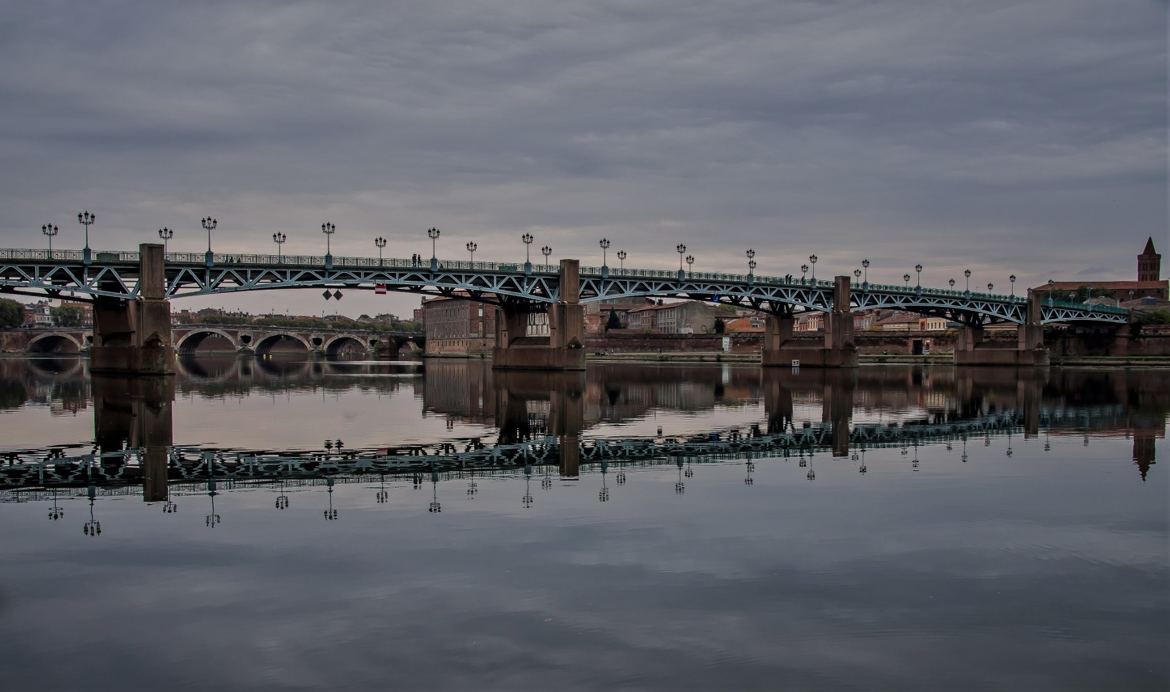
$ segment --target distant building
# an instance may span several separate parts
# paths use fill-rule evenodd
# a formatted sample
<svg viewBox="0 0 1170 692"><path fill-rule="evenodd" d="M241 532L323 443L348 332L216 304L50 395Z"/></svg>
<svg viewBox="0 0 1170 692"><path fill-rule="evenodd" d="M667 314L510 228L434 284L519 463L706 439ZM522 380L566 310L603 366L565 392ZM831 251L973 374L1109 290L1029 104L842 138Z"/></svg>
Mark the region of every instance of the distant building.
<svg viewBox="0 0 1170 692"><path fill-rule="evenodd" d="M1161 255L1155 251L1151 236L1147 241L1142 253L1137 258L1137 281L1054 281L1032 288L1035 293L1046 295L1051 294L1056 300L1071 300L1077 302L1083 302L1091 298L1111 298L1120 304L1145 298L1164 300L1170 299L1170 282L1160 278Z"/></svg>
<svg viewBox="0 0 1170 692"><path fill-rule="evenodd" d="M725 322L724 333L729 334L756 334L763 333L766 329L766 316L757 313L757 314L730 319Z"/></svg>
<svg viewBox="0 0 1170 692"><path fill-rule="evenodd" d="M480 302L458 297L439 297L424 300L421 308L426 337L425 356L484 356L490 354L495 344L496 307Z"/></svg>
<svg viewBox="0 0 1170 692"><path fill-rule="evenodd" d="M586 304L584 309L585 317L585 332L589 335L599 335L604 333L610 318L611 312L616 315L621 328L627 328L629 320L628 316L629 310L654 304L651 299L640 297L635 298L620 298L607 301Z"/></svg>
<svg viewBox="0 0 1170 692"><path fill-rule="evenodd" d="M52 327L54 323L51 311L51 306L48 300L43 300L33 303L25 304L25 320L24 325L27 327Z"/></svg>
<svg viewBox="0 0 1170 692"><path fill-rule="evenodd" d="M665 334L708 334L714 332L715 310L713 306L695 301L684 301L673 303L640 307L628 310L627 316L629 329L643 332Z"/></svg>

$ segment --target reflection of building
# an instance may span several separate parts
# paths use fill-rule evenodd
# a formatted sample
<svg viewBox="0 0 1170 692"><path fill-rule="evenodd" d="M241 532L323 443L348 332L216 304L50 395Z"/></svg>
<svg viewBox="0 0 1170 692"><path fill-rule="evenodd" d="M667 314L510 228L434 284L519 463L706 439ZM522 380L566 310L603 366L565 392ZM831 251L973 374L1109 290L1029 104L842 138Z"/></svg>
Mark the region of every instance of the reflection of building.
<svg viewBox="0 0 1170 692"><path fill-rule="evenodd" d="M1137 257L1138 269L1136 281L1056 281L1033 288L1035 292L1045 294L1052 293L1055 299L1082 302L1095 297L1107 297L1121 302L1145 298L1151 298L1165 300L1170 296L1170 282L1159 279L1160 273L1161 255L1156 252L1151 237L1147 241L1142 254Z"/></svg>
<svg viewBox="0 0 1170 692"><path fill-rule="evenodd" d="M424 300L423 306L426 340L425 355L430 356L487 356L495 345L495 308L480 302L459 298L440 297Z"/></svg>

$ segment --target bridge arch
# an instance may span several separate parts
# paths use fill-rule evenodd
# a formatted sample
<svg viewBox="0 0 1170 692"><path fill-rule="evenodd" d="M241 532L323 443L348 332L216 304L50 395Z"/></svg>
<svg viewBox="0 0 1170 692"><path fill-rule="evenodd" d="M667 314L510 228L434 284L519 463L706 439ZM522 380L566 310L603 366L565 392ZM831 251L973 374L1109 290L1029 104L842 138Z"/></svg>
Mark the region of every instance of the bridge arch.
<svg viewBox="0 0 1170 692"><path fill-rule="evenodd" d="M312 352L314 348L309 341L297 334L288 332L273 332L254 337L254 350L257 355L265 355L272 351L272 349L280 345L290 343L300 344L306 354Z"/></svg>
<svg viewBox="0 0 1170 692"><path fill-rule="evenodd" d="M84 346L72 334L64 333L49 333L39 335L28 342L25 352L38 354L59 353L80 353Z"/></svg>
<svg viewBox="0 0 1170 692"><path fill-rule="evenodd" d="M178 340L175 345L176 351L180 353L192 353L207 339L211 337L219 337L227 341L230 345L232 351L238 350L239 346L236 340L228 333L219 329L207 328L199 328L190 331Z"/></svg>
<svg viewBox="0 0 1170 692"><path fill-rule="evenodd" d="M344 352L354 352L355 350L363 355L373 347L368 341L374 337L368 337L365 339L358 335L350 334L338 334L327 339L322 346L322 348L327 357L335 357Z"/></svg>

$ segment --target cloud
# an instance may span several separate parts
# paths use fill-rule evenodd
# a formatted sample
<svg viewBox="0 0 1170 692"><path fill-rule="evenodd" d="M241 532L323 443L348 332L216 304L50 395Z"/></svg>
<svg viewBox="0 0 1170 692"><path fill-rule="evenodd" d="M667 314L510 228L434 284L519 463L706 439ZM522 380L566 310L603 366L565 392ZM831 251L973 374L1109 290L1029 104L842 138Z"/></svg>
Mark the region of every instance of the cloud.
<svg viewBox="0 0 1170 692"><path fill-rule="evenodd" d="M950 4L907 2L707 3L645 0L588 5L530 2L411 4L305 2L150 6L120 2L23 4L10 8L0 43L1 151L0 245L35 246L40 223L68 221L79 207L99 211L94 243L110 248L150 240L161 225L176 228L175 248L202 250L201 215L220 217L215 246L232 252L262 248L275 229L289 233L288 252L320 251L319 223L336 222L335 253L372 254L374 235L385 235L395 256L425 251L427 226L444 229L439 252L451 254L474 238L485 260L520 255L524 230L554 247L554 255L596 261L598 237L618 238L639 266L673 266L672 245L685 241L703 269L738 269L744 247L756 247L762 267L785 274L815 251L827 273L849 271L868 255L875 280L893 281L920 260L926 281L940 284L966 266L999 281L1014 271L1026 285L1102 266L1101 278L1129 277L1144 237L1166 238L1166 5L1140 0L1104 4L1090 0ZM286 295L239 297L258 306L291 301ZM374 298L354 296L341 308L368 312Z"/></svg>

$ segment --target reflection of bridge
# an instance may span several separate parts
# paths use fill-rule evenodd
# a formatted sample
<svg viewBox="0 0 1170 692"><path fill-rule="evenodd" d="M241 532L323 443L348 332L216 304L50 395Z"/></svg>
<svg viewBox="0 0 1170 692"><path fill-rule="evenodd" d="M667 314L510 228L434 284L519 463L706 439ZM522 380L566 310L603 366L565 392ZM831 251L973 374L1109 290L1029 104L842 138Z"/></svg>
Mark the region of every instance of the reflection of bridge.
<svg viewBox="0 0 1170 692"><path fill-rule="evenodd" d="M332 357L348 353L363 354L385 349L394 352L408 342L422 343L423 337L421 333L402 331L382 331L351 329L304 329L258 325L194 325L173 326L171 333L175 349L179 353L192 353L202 346L211 346L210 350L263 354L276 350L290 349L304 353L325 355ZM20 347L27 353L40 354L80 353L89 349L94 341L92 330L76 328L33 328L7 331L9 348Z"/></svg>
<svg viewBox="0 0 1170 692"><path fill-rule="evenodd" d="M170 299L246 291L309 288L386 290L461 296L499 306L495 367L539 369L584 369L582 304L624 297L661 297L723 302L758 310L769 315L763 357L764 365L787 365L795 358L810 366L855 365L851 310L889 308L942 316L967 325L955 358L961 364L1044 364L1041 326L1055 322L1078 322L1117 326L1128 323L1126 310L990 293L864 283L853 288L847 275L829 281L773 276L599 268L579 268L577 260L565 260L553 271L529 265L431 260L427 263L388 259L242 255L222 256L175 253L163 257L162 246L144 243L139 252L97 253L95 262L86 251L0 250L0 288L16 292L32 291L56 297L94 300L100 369L127 371L167 370L166 355L173 344L164 322ZM792 340L792 314L804 311L828 312L824 347L810 348ZM1019 325L1019 340L1016 349L994 349L981 345L983 325L996 322ZM537 341L525 334L529 312L550 311L550 337Z"/></svg>

